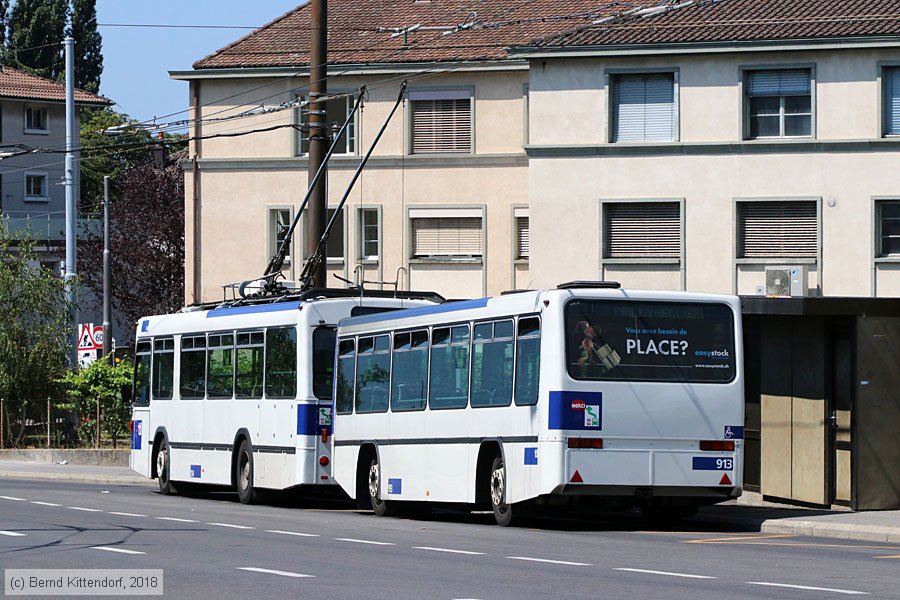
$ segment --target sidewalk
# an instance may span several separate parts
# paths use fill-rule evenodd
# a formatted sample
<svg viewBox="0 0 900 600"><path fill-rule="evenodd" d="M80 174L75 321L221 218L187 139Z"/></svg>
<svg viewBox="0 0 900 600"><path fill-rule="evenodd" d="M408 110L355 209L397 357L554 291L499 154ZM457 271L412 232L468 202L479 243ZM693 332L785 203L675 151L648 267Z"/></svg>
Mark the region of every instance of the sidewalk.
<svg viewBox="0 0 900 600"><path fill-rule="evenodd" d="M747 532L824 537L884 543L900 544L900 510L863 512L818 510L765 502L758 494L746 493L740 500L727 502L705 508L686 522L711 527L731 527ZM143 477L124 467L78 465L20 461L0 460L0 479L72 481L72 482L154 486L156 482Z"/></svg>

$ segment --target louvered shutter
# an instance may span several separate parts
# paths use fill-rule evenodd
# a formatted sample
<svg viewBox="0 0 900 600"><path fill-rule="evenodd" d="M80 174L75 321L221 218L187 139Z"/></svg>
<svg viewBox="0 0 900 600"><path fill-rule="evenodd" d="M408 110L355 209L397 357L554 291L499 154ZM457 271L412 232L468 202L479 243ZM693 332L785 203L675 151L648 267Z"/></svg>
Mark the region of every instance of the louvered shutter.
<svg viewBox="0 0 900 600"><path fill-rule="evenodd" d="M413 154L428 153L471 153L472 147L471 98L422 99L410 101L412 113L412 150Z"/></svg>
<svg viewBox="0 0 900 600"><path fill-rule="evenodd" d="M885 90L885 100L884 104L885 118L885 135L900 135L900 69L896 68L884 69L883 85Z"/></svg>
<svg viewBox="0 0 900 600"><path fill-rule="evenodd" d="M681 239L680 206L675 202L629 202L605 204L605 239L604 258L681 258Z"/></svg>
<svg viewBox="0 0 900 600"><path fill-rule="evenodd" d="M529 218L520 216L515 218L516 224L516 259L528 259L530 256L530 241Z"/></svg>
<svg viewBox="0 0 900 600"><path fill-rule="evenodd" d="M482 229L481 218L475 217L427 217L427 218L411 218L412 238L412 257L482 257Z"/></svg>
<svg viewBox="0 0 900 600"><path fill-rule="evenodd" d="M675 126L676 120L674 94L674 74L655 74L623 75L615 77L613 87L613 142L675 141L676 136Z"/></svg>
<svg viewBox="0 0 900 600"><path fill-rule="evenodd" d="M747 96L784 96L809 95L811 88L811 78L809 69L795 69L793 70L764 70L748 72L747 81Z"/></svg>
<svg viewBox="0 0 900 600"><path fill-rule="evenodd" d="M817 205L816 201L786 201L768 202L742 202L738 204L738 258L813 258L817 257L818 235L818 226Z"/></svg>

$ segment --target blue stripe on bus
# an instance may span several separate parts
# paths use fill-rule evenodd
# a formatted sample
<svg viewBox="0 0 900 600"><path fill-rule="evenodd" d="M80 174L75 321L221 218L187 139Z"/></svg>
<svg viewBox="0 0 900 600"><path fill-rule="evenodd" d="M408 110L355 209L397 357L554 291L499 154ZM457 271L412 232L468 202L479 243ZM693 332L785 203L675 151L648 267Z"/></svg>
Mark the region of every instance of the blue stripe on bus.
<svg viewBox="0 0 900 600"><path fill-rule="evenodd" d="M299 404L297 408L297 434L302 435L317 436L321 434L322 429L327 429L330 435L333 431L333 425L331 417L331 407L312 404Z"/></svg>
<svg viewBox="0 0 900 600"><path fill-rule="evenodd" d="M481 299L453 302L449 302L432 306L428 306L373 314L356 317L346 318L340 322L340 326L352 326L391 320L395 320L451 312L460 311L469 309L480 308L487 306L489 298L481 298Z"/></svg>
<svg viewBox="0 0 900 600"><path fill-rule="evenodd" d="M211 310L206 314L206 318L224 317L245 314L263 313L298 309L301 303L299 300L294 302L289 302L232 307Z"/></svg>

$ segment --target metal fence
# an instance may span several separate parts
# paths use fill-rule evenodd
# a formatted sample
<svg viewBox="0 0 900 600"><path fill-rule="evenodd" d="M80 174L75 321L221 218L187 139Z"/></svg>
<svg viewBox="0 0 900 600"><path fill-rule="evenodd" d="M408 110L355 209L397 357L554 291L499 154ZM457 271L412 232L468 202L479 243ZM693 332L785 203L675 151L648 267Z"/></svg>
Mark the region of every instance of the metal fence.
<svg viewBox="0 0 900 600"><path fill-rule="evenodd" d="M104 415L97 401L95 410L88 415L63 407L67 400L49 398L44 401L31 400L25 401L18 411L11 413L7 402L0 398L0 448L77 448L126 447L127 438L118 437L115 441L104 432Z"/></svg>

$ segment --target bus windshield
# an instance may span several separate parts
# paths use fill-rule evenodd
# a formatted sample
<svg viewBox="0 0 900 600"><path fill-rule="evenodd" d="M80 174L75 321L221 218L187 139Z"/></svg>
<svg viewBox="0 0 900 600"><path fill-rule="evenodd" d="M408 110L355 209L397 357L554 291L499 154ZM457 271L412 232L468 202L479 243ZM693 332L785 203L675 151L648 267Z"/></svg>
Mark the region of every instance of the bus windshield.
<svg viewBox="0 0 900 600"><path fill-rule="evenodd" d="M568 303L565 310L567 371L576 380L605 380L704 383L727 383L735 378L735 347L733 315L730 306L718 303L701 303L607 300L573 300Z"/></svg>

